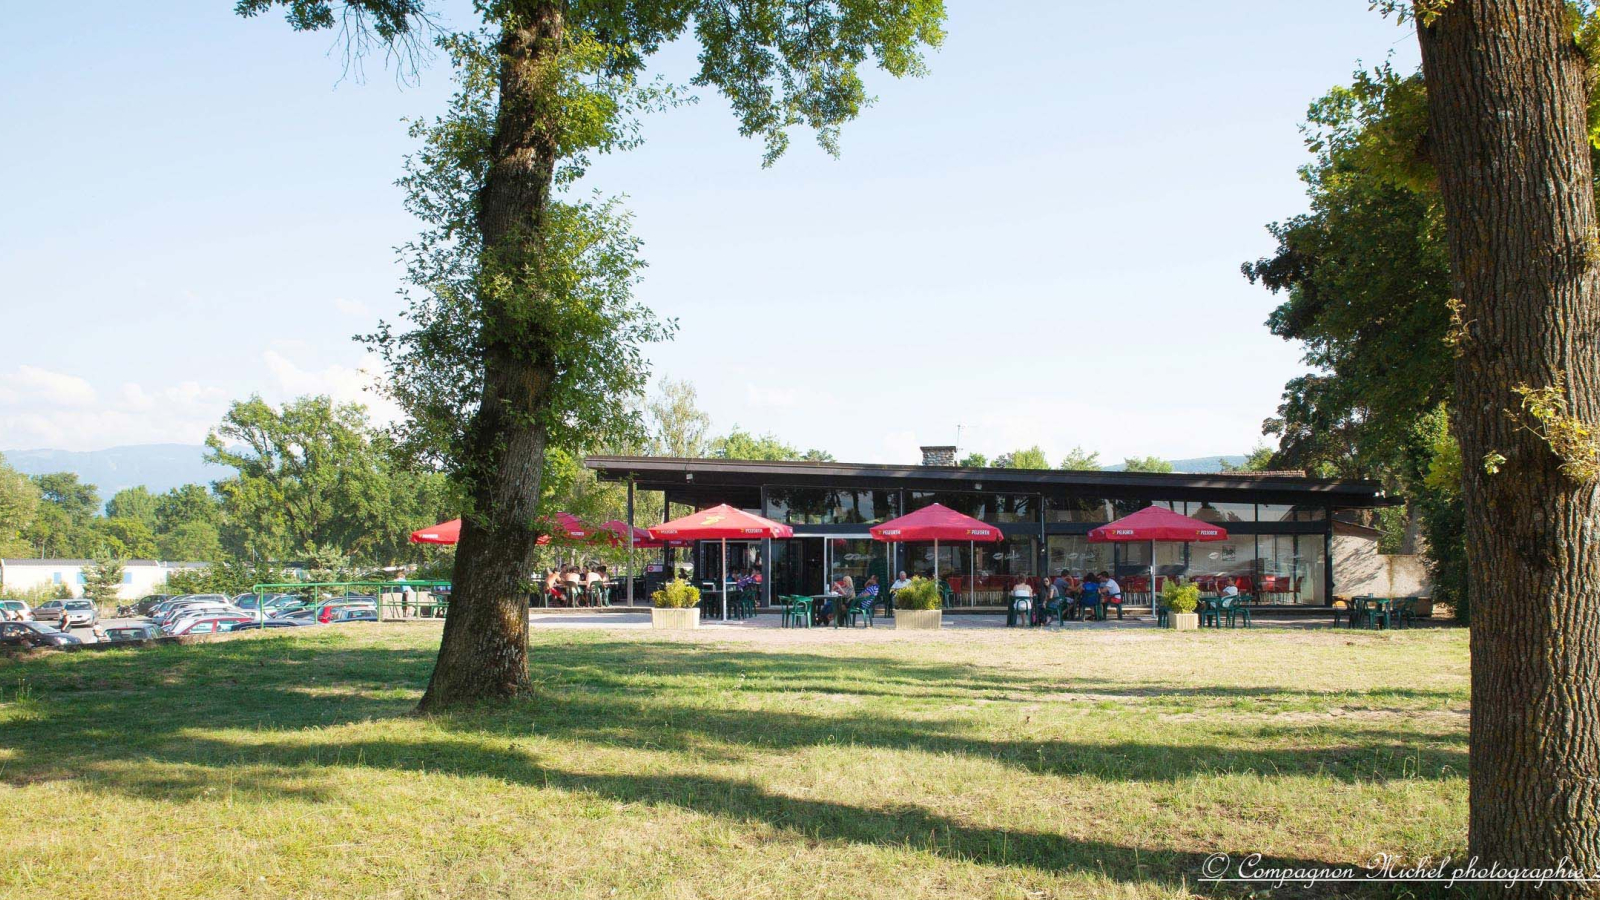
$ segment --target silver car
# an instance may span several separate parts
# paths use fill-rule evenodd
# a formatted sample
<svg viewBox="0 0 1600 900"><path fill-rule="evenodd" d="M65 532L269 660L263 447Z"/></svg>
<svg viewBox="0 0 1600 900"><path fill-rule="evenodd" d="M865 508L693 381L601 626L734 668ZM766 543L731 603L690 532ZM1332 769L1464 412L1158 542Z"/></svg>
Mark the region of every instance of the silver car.
<svg viewBox="0 0 1600 900"><path fill-rule="evenodd" d="M79 625L91 627L98 624L99 618L97 606L94 602L86 599L50 600L34 610L34 617L37 621L53 623L65 631Z"/></svg>

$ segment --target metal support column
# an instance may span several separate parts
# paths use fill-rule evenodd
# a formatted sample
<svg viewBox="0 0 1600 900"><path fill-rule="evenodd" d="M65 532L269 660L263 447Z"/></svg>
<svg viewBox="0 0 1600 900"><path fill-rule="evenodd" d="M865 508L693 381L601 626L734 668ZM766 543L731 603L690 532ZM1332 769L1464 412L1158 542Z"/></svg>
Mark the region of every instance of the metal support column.
<svg viewBox="0 0 1600 900"><path fill-rule="evenodd" d="M634 529L635 525L635 482L630 477L627 483L626 506L627 544L628 552L626 570L626 597L628 606L632 607L634 603L634 565L635 543Z"/></svg>

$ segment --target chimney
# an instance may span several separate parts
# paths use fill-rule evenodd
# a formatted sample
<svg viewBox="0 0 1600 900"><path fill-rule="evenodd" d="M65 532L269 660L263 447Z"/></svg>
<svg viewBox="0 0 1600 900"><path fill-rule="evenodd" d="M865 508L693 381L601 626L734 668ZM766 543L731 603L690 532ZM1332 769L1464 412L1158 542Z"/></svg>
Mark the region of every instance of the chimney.
<svg viewBox="0 0 1600 900"><path fill-rule="evenodd" d="M956 456L957 448L953 445L942 445L940 446L924 446L920 448L922 455L922 466L956 466Z"/></svg>

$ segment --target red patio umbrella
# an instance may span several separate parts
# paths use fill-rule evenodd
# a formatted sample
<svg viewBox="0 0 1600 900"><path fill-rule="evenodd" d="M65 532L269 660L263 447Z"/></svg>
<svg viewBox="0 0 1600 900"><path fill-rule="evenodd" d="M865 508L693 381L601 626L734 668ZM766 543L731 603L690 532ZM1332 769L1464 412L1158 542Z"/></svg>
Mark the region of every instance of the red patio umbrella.
<svg viewBox="0 0 1600 900"><path fill-rule="evenodd" d="M727 568L726 545L729 538L739 539L751 537L785 539L793 536L793 530L788 526L723 504L650 528L649 533L653 539L664 541L720 540L722 549L722 618L726 620Z"/></svg>
<svg viewBox="0 0 1600 900"><path fill-rule="evenodd" d="M420 529L411 533L410 539L412 543L458 544L462 523L461 519L457 518L428 528ZM578 541L587 540L595 535L596 531L591 529L574 516L564 512L557 512L556 517L563 538ZM551 534L540 535L537 543L542 545L550 543Z"/></svg>
<svg viewBox="0 0 1600 900"><path fill-rule="evenodd" d="M874 539L887 542L932 541L934 545L934 578L938 579L938 541L996 542L1003 539L1000 529L937 503L933 503L916 511L869 528L869 532ZM969 582L969 598L973 587Z"/></svg>
<svg viewBox="0 0 1600 900"><path fill-rule="evenodd" d="M1096 543L1141 541L1182 542L1209 542L1226 540L1228 535L1226 530L1217 525L1182 515L1164 507L1150 506L1090 531L1087 541ZM1149 577L1153 603L1156 584L1154 573L1154 553L1152 547Z"/></svg>
<svg viewBox="0 0 1600 900"><path fill-rule="evenodd" d="M653 539L648 530L634 526L631 530L633 537L633 547L637 549L658 549L667 545L663 542ZM630 530L630 526L620 520L610 520L600 526L614 534L619 545L627 542Z"/></svg>

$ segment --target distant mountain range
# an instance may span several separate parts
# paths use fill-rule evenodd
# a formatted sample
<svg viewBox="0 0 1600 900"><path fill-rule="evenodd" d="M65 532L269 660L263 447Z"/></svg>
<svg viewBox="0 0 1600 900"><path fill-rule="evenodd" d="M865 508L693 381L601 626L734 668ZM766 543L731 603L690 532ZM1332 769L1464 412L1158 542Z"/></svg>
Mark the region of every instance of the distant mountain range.
<svg viewBox="0 0 1600 900"><path fill-rule="evenodd" d="M31 450L0 451L11 466L28 475L65 471L76 472L81 481L96 485L103 500L125 488L143 485L156 494L187 483L208 484L232 475L232 468L209 465L204 462L205 447L201 445L171 444L149 444L116 447L93 451ZM1240 466L1246 459L1242 454L1170 460L1177 472L1200 474L1220 472L1224 463ZM1125 467L1121 463L1103 467L1108 471L1120 471Z"/></svg>
<svg viewBox="0 0 1600 900"><path fill-rule="evenodd" d="M1235 466L1242 465L1248 458L1243 455L1223 455L1170 460L1176 473L1207 474L1221 472L1224 464ZM1125 467L1123 463L1101 467L1107 471L1123 471Z"/></svg>
<svg viewBox="0 0 1600 900"><path fill-rule="evenodd" d="M171 444L148 444L114 447L95 451L33 450L0 450L9 465L25 474L34 475L65 471L75 472L82 482L96 485L102 500L109 500L117 491L142 484L154 493L161 493L181 485L191 483L205 484L228 477L234 471L228 467L210 465L204 462L205 447L201 445Z"/></svg>

